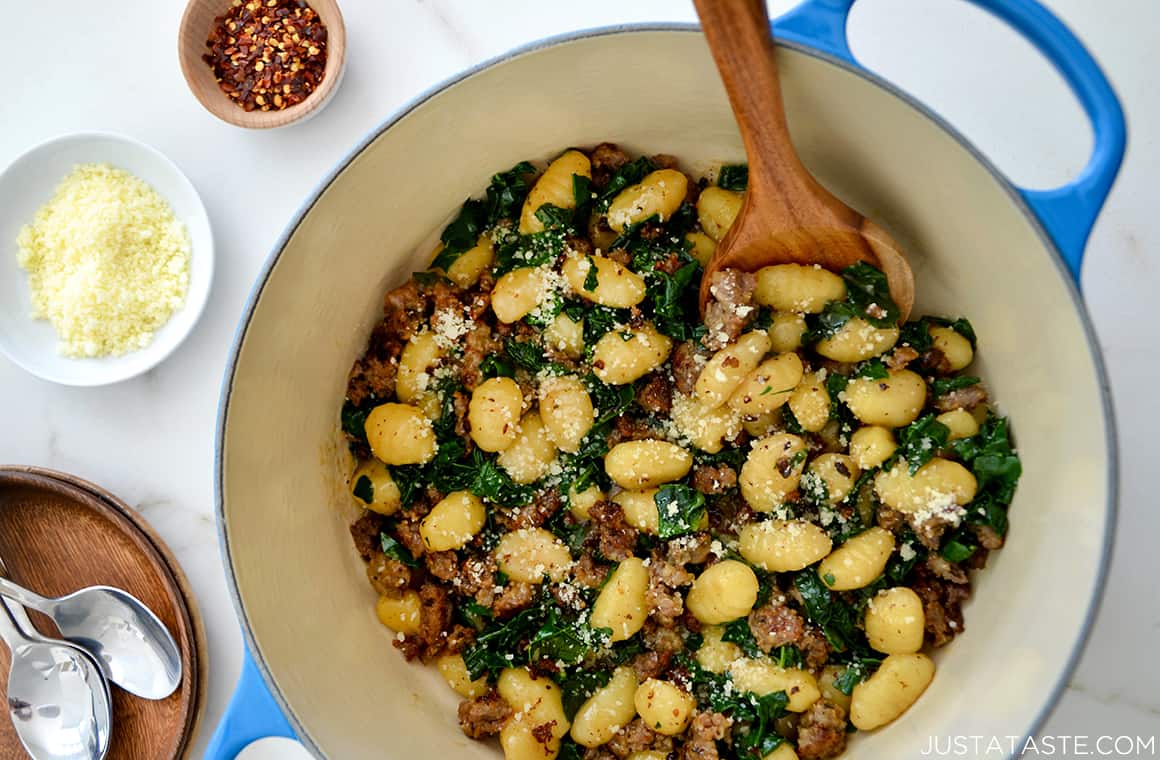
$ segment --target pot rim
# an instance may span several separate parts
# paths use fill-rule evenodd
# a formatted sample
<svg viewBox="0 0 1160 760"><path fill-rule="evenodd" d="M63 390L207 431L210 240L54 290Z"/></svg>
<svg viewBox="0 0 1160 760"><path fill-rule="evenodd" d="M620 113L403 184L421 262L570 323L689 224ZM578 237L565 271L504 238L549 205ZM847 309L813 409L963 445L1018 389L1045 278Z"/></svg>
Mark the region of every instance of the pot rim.
<svg viewBox="0 0 1160 760"><path fill-rule="evenodd" d="M687 22L643 22L600 26L543 37L482 61L430 87L395 110L368 133L321 179L292 217L276 241L248 295L231 346L222 381L215 434L214 475L214 512L228 588L242 632L244 644L268 691L302 744L316 756L325 756L282 695L261 652L238 589L225 516L223 449L230 399L238 358L257 304L289 240L326 190L370 144L431 98L496 65L552 46L598 37L646 32L702 33L699 24ZM1017 746L1022 747L1042 728L1061 698L1085 650L1101 606L1108 577L1118 519L1119 477L1118 440L1108 374L1091 318L1060 251L1042 223L1011 182L971 141L930 107L882 76L818 49L793 41L778 39L776 45L814 57L860 77L897 98L942 129L986 169L1031 224L1048 252L1080 320L1099 385L1108 461L1104 535L1101 540L1101 554L1084 621L1076 635L1070 654L1041 708Z"/></svg>

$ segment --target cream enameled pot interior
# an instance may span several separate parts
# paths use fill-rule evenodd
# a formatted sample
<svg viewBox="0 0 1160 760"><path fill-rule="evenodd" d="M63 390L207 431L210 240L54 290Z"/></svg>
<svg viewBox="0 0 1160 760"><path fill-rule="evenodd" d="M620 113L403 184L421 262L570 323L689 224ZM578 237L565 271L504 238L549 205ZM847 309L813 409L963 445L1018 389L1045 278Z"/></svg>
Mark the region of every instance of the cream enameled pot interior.
<svg viewBox="0 0 1160 760"><path fill-rule="evenodd" d="M228 394L223 430L221 487L228 558L256 651L304 739L329 757L493 757L499 749L467 740L456 727L455 696L433 670L406 664L373 614L374 597L347 532L354 510L345 491L347 459L338 424L347 373L380 313L382 294L428 263L417 247L469 196L481 192L491 174L526 158L544 158L564 147L612 140L632 151L673 153L695 169L743 158L739 136L703 39L691 30L615 32L576 39L525 53L464 78L418 105L368 143L321 193L291 233L261 289L244 332ZM854 738L845 758L917 757L930 735L1024 735L1048 702L1082 631L1100 568L1107 511L1109 466L1103 402L1091 348L1064 275L1008 189L968 148L926 115L865 77L802 51L782 49L779 62L793 137L807 165L838 195L887 227L911 254L918 285L917 311L970 316L981 340L979 372L1012 421L1025 471L1012 511L1009 544L977 579L975 596L966 609L967 633L936 655L938 674L926 695L896 725Z"/></svg>

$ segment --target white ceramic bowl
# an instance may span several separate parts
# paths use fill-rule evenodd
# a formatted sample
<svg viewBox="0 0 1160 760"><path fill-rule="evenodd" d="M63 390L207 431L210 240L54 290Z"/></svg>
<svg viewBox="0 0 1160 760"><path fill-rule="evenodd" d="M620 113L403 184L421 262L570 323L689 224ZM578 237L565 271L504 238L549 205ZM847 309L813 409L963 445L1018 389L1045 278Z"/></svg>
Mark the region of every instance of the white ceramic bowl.
<svg viewBox="0 0 1160 760"><path fill-rule="evenodd" d="M150 146L126 136L107 133L78 133L49 140L22 154L0 174L0 350L15 363L43 379L66 385L93 386L114 383L146 372L167 357L191 331L207 302L214 270L214 246L207 213L192 183L172 161ZM190 277L185 303L156 334L150 346L116 357L90 358L69 358L58 353L56 332L47 320L33 320L27 274L17 265L17 236L22 226L31 222L38 208L50 199L60 181L80 163L107 163L132 173L153 187L171 206L177 219L185 225L191 242Z"/></svg>
<svg viewBox="0 0 1160 760"><path fill-rule="evenodd" d="M382 311L382 294L427 264L430 248L419 246L467 197L482 191L490 175L526 158L541 159L564 147L613 140L632 152L669 152L694 169L744 158L739 135L703 38L695 27L612 29L552 41L489 63L425 96L376 131L345 160L306 203L278 244L247 309L223 387L218 458L219 525L228 573L253 659L207 758L230 758L244 742L265 733L296 733L314 752L334 758L413 757L492 758L497 748L465 739L456 723L456 697L433 670L406 664L373 614L374 597L347 531L355 512L345 486L350 464L338 420L349 369ZM979 335L978 370L1012 422L1025 470L1010 516L1009 542L977 577L963 635L935 654L939 673L925 695L900 721L851 741L845 760L918 757L932 735L1026 736L1043 720L1078 656L1104 577L1114 516L1115 468L1111 417L1100 360L1081 301L1059 253L1026 199L945 123L880 80L812 47L782 45L779 60L791 131L804 161L836 194L885 225L911 255L918 285L916 312L970 316ZM823 10L844 4L812 3Z"/></svg>

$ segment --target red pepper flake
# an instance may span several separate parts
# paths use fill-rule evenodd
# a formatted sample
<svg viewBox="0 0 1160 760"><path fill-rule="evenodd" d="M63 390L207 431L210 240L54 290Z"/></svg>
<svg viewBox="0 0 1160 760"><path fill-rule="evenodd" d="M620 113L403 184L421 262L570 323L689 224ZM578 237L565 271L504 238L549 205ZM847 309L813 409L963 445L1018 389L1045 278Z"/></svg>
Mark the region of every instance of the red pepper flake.
<svg viewBox="0 0 1160 760"><path fill-rule="evenodd" d="M303 102L324 79L327 53L327 30L316 12L303 0L233 0L230 10L216 18L206 43L209 50L202 58L212 69L222 91L245 110L281 110Z"/></svg>

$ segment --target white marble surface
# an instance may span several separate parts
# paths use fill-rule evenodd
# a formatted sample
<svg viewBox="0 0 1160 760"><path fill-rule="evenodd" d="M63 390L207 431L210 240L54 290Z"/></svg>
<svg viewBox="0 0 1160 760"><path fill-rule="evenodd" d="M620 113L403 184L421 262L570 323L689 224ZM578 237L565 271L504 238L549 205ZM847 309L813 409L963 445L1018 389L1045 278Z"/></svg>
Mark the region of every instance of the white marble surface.
<svg viewBox="0 0 1160 760"><path fill-rule="evenodd" d="M0 165L41 139L77 130L119 130L153 144L182 166L200 190L215 226L219 269L207 313L187 343L160 367L143 377L108 388L78 389L47 385L0 359L0 462L34 464L70 471L105 486L139 508L172 547L195 586L207 626L211 659L210 696L198 748L203 746L225 705L240 665L240 638L223 576L212 512L213 435L221 374L243 301L272 243L308 191L360 137L413 96L465 67L545 35L618 22L692 19L686 0L588 0L572 3L517 0L343 0L349 39L347 77L329 108L306 124L272 132L248 132L220 123L203 111L185 87L176 61L176 30L183 3L178 0L105 1L7 2L0 32L0 69L8 77L0 96ZM1160 162L1160 84L1152 55L1160 42L1160 5L1153 0L1049 0L1048 5L1075 29L1105 66L1125 103L1131 129L1127 161L1090 243L1082 282L1109 366L1119 419L1122 465L1121 516L1108 591L1085 656L1045 734L1160 734L1160 660L1154 654L1160 635L1160 597L1154 585L1160 517L1150 491L1160 413L1155 391L1160 365L1152 324L1160 314L1160 230L1155 184ZM1067 179L1085 162L1090 133L1063 85L1027 46L993 20L955 0L862 0L855 9L851 34L856 54L930 103L1019 181L1046 187ZM778 13L794 3L778 0L771 7Z"/></svg>

